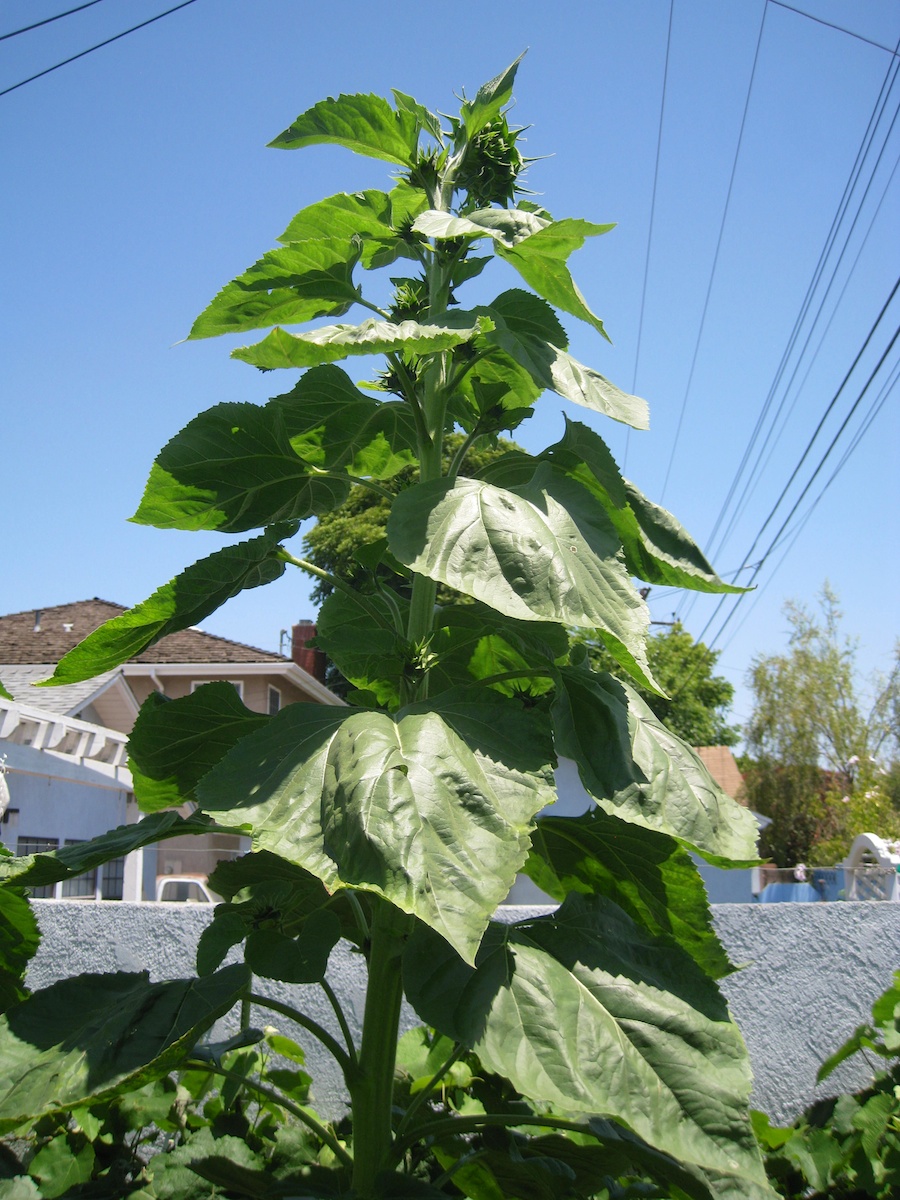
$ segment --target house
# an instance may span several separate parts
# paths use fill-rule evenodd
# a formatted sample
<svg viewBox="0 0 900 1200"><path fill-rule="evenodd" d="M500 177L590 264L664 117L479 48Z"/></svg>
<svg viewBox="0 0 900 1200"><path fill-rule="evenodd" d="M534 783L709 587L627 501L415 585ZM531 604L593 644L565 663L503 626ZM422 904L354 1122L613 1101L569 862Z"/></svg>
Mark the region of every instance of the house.
<svg viewBox="0 0 900 1200"><path fill-rule="evenodd" d="M128 662L83 683L38 689L31 685L50 676L60 658L105 621L126 611L124 606L96 598L63 605L0 616L0 680L14 700L0 700L0 841L16 854L37 853L91 838L113 827L140 819L127 766L127 738L142 703L153 690L176 699L213 680L232 683L249 709L274 714L283 706L300 701L328 704L343 703L324 686L324 656L307 645L316 632L313 623L301 620L291 630L291 658L192 629L171 634ZM212 835L177 839L129 855L85 876L34 893L61 898L153 900L159 879L168 876L204 880L219 859L240 852L238 837Z"/></svg>

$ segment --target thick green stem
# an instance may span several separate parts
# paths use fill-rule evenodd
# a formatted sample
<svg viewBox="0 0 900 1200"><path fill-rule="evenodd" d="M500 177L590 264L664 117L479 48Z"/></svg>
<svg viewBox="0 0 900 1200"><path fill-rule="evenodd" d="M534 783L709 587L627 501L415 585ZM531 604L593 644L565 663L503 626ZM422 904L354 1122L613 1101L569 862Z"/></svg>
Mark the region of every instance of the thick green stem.
<svg viewBox="0 0 900 1200"><path fill-rule="evenodd" d="M372 1195L377 1174L385 1169L391 1157L393 1136L392 1129L393 1087L400 1014L403 993L401 975L401 957L405 940L412 922L410 918L385 901L378 901L373 917L369 955L367 995L359 1060L359 1074L350 1088L354 1135L354 1162L353 1187L362 1200Z"/></svg>

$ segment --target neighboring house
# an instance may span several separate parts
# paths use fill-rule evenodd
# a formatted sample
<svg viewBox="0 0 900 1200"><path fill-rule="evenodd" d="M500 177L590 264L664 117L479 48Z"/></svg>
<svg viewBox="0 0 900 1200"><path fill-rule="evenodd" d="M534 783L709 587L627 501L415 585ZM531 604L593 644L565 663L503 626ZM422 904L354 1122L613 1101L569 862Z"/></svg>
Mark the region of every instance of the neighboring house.
<svg viewBox="0 0 900 1200"><path fill-rule="evenodd" d="M127 766L126 741L142 703L154 689L173 699L186 695L205 682L224 681L233 684L249 709L272 714L292 702L343 703L324 686L324 656L306 645L316 630L310 621L292 626L292 658L191 629L167 636L138 657L85 683L38 689L31 685L50 676L60 658L102 623L126 611L124 606L96 599L0 617L0 679L14 700L0 699L0 840L16 854L36 853L91 838L111 828L140 819ZM237 854L241 844L237 837L213 835L175 839L133 854L86 876L35 892L45 896L140 900L155 898L158 877L171 876L204 879L219 859Z"/></svg>

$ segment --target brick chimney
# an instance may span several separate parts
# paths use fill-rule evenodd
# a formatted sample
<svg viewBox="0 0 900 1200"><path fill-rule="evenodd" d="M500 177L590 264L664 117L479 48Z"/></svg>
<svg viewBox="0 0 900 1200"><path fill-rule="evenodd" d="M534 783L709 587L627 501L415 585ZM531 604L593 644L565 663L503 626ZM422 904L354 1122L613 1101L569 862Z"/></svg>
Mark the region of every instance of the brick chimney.
<svg viewBox="0 0 900 1200"><path fill-rule="evenodd" d="M325 682L326 657L324 652L308 646L309 641L315 638L317 630L315 625L311 620L305 619L297 622L292 627L291 657L294 663L321 683Z"/></svg>

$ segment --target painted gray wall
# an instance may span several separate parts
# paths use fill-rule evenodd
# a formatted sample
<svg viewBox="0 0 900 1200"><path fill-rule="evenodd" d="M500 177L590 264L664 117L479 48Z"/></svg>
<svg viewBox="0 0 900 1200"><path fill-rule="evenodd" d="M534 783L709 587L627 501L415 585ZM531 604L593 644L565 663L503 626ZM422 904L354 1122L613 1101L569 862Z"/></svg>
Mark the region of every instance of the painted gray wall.
<svg viewBox="0 0 900 1200"><path fill-rule="evenodd" d="M868 1016L871 1003L891 982L892 972L900 966L900 904L815 903L811 904L726 904L713 907L715 926L733 962L747 965L721 984L747 1043L755 1076L754 1106L764 1109L774 1122L787 1122L817 1095L864 1086L870 1076L863 1060L846 1063L825 1086L815 1088L817 1066ZM212 914L209 906L35 901L43 938L27 979L34 989L80 971L148 970L154 980L192 975L196 941ZM328 977L343 1003L356 1038L362 1022L363 968L360 957L341 945L333 955ZM316 1103L326 1115L336 1116L342 1105L341 1081L329 1058L302 1030L297 1038L307 1049L309 1068L316 1082ZM329 1006L319 987L292 987L259 981L258 987L301 1008L333 1032L338 1032ZM548 910L512 906L499 910L499 918L512 921ZM254 1013L254 1024L273 1024L296 1036L282 1019L264 1010ZM403 1015L407 1028L417 1023L409 1010Z"/></svg>

